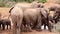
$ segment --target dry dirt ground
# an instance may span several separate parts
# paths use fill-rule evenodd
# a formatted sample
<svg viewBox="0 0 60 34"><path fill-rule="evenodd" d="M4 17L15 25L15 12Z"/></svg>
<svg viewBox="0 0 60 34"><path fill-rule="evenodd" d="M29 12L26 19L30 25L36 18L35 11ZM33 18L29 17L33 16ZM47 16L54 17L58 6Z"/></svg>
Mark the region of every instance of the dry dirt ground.
<svg viewBox="0 0 60 34"><path fill-rule="evenodd" d="M33 30L33 32L21 32L21 34L58 34L60 33L52 32L47 31L49 30L44 30L40 32ZM12 30L6 30L4 31L0 31L0 34L12 34Z"/></svg>

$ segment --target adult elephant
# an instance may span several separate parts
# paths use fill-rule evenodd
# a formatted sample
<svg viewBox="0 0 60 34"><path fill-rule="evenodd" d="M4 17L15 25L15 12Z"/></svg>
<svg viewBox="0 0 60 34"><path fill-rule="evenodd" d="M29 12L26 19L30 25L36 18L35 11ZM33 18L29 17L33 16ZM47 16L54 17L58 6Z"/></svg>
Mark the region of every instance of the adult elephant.
<svg viewBox="0 0 60 34"><path fill-rule="evenodd" d="M53 24L52 21L53 21L49 14L50 14L49 10L43 9L41 9L41 13L42 21L42 25L44 25L44 28L45 30L47 25L49 31L52 32L52 28Z"/></svg>
<svg viewBox="0 0 60 34"><path fill-rule="evenodd" d="M35 9L31 8L33 9L29 8L30 9L25 9L24 12L23 22L24 21L23 23L26 25L27 24L28 29L31 30L31 26L30 28L31 22L34 29L34 26L37 30L41 30L41 25L45 25L46 26L47 25L49 29L50 32L51 30L51 24L52 23L48 22L48 11L46 9L42 8L33 8ZM44 21L44 22L43 23L43 21Z"/></svg>
<svg viewBox="0 0 60 34"><path fill-rule="evenodd" d="M52 27L51 30L54 26L54 23L55 25L58 21L59 17L60 13L59 15L60 11L60 7L55 6L51 6L49 9L50 12L54 12L53 13L52 15L54 16L49 15L49 21L52 22Z"/></svg>
<svg viewBox="0 0 60 34"><path fill-rule="evenodd" d="M23 4L22 5L18 3L18 4L15 5L14 7L12 7L12 9L10 10L10 14L12 19L12 22L13 22L13 27L14 29L13 29L13 34L19 34L20 33L20 26L21 26L22 20L24 16L25 19L24 14L23 14L25 12L25 10L31 8L32 11L32 6L31 5ZM35 8L39 8L40 7L40 4L38 2L37 5L35 6ZM32 12L34 12L33 10ZM29 26L29 24L27 24ZM28 7L28 6L30 6ZM33 8L34 9L34 7ZM37 7L36 7L37 6ZM36 12L36 11L35 11ZM38 12L39 12L39 11ZM15 19L16 19L16 20Z"/></svg>
<svg viewBox="0 0 60 34"><path fill-rule="evenodd" d="M36 26L38 30L41 30L41 15L40 8L27 8L29 9L25 9L24 12L24 18L23 16L24 20L25 24L26 23L28 30L32 31L31 30L30 24L31 25L32 23L32 25L36 23L38 25Z"/></svg>
<svg viewBox="0 0 60 34"><path fill-rule="evenodd" d="M60 7L55 6L51 6L50 8L49 6L49 11L53 11L54 12L53 17L52 17L56 24L59 18L60 8Z"/></svg>
<svg viewBox="0 0 60 34"><path fill-rule="evenodd" d="M20 27L22 22L23 16L23 11L19 6L16 6L11 10L11 14L10 15L12 19L13 25L13 34L20 34L20 30L21 32Z"/></svg>
<svg viewBox="0 0 60 34"><path fill-rule="evenodd" d="M57 7L58 6L51 6L47 9L49 9L49 11L55 11Z"/></svg>
<svg viewBox="0 0 60 34"><path fill-rule="evenodd" d="M58 20L59 20L60 14L60 7L57 7L55 11L54 17L53 17L55 21L56 24Z"/></svg>

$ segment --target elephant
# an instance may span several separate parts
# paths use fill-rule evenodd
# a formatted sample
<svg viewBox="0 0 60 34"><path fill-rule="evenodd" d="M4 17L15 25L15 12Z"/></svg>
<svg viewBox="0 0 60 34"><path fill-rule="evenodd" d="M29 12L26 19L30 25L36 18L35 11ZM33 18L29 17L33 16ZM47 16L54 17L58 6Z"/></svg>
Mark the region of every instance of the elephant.
<svg viewBox="0 0 60 34"><path fill-rule="evenodd" d="M47 17L49 17L47 15L48 15L43 8L28 8L28 9L27 8L26 9L23 9L22 7L19 6L15 6L13 9L11 9L11 17L13 22L13 27L14 29L13 29L13 33L16 34L18 33L19 34L21 30L20 29L22 24L22 22L25 23L25 25L23 25L27 27L27 30L30 30L31 31L31 28L30 26L32 22L32 25L34 25L36 23L36 26L35 27L37 28L37 30L41 30L41 25L42 23L41 23L41 12L48 21ZM47 21L47 25L48 27L51 30L50 26L51 27L51 23L50 23ZM43 13L44 11L45 13ZM15 20L15 19L17 19ZM37 12L37 13L36 12ZM20 19L21 18L21 19ZM24 22L23 21L24 21ZM19 22L19 23L18 23ZM39 22L40 22L40 23ZM50 25L49 24L50 24ZM17 30L18 30L18 31Z"/></svg>
<svg viewBox="0 0 60 34"><path fill-rule="evenodd" d="M26 4L18 4L20 3L17 4L13 7L11 8L9 12L10 12L10 15L12 19L13 25L14 30L13 28L13 34L19 34L21 30L20 29L22 22L24 15L24 10L31 8L35 9L33 8L35 7L32 7L34 3L33 2L32 6L29 4L30 5ZM35 6L38 6L34 8L39 8L40 6L40 4L39 3L35 3L38 4ZM43 6L42 5L42 7L43 7ZM16 19L16 20L15 21L15 19Z"/></svg>
<svg viewBox="0 0 60 34"><path fill-rule="evenodd" d="M24 17L23 17L23 20L24 22L23 23L25 27L26 24L31 24L26 26L30 26L28 28L30 28L29 30L31 30L31 28L36 28L38 31L40 26L40 30L42 25L44 25L44 28L46 28L46 26L48 26L48 28L51 33L51 28L53 27L51 25L53 24L48 20L49 17L48 17L48 13L47 10L43 8L39 8L39 12L37 12L37 10L36 10L37 8L35 9L36 11L33 12L33 9L30 8L29 9L24 10ZM38 19L41 20L40 24L38 23ZM38 17L36 16L37 13L39 14ZM32 25L32 27L30 25ZM40 17L42 17L40 18ZM30 12L31 12L31 13ZM36 12L37 12L37 13ZM40 13L40 14L39 13ZM38 18L39 17L39 18ZM38 25L39 24L39 25Z"/></svg>
<svg viewBox="0 0 60 34"><path fill-rule="evenodd" d="M59 19L59 14L60 16L59 12L60 14L60 7L54 6L53 6L49 8L49 11L53 11L54 13L52 18L50 15L49 20L53 23L52 28L55 27L53 25L57 23L58 23Z"/></svg>
<svg viewBox="0 0 60 34"><path fill-rule="evenodd" d="M41 30L41 19L40 8L28 8L30 9L25 9L24 12L24 16L23 17L28 29L29 30L31 31L31 27L30 26L32 22L32 26L36 21L37 25L36 27L40 30Z"/></svg>
<svg viewBox="0 0 60 34"><path fill-rule="evenodd" d="M38 1L34 2L33 2L29 4L30 3L23 3L25 4L21 3L18 3L14 6L10 8L9 13L11 13L11 11L15 6L19 6L21 8L25 10L27 8L43 8L44 6L44 4L42 3L38 3Z"/></svg>
<svg viewBox="0 0 60 34"><path fill-rule="evenodd" d="M50 17L50 13L49 10L44 9L44 10L46 13L44 15L43 11L41 15L42 17L42 25L44 25L44 28L45 30L47 25L49 31L52 32L53 25L54 21L53 20L51 15Z"/></svg>
<svg viewBox="0 0 60 34"><path fill-rule="evenodd" d="M3 30L5 30L5 26L7 25L7 30L9 25L11 30L11 21L8 19L0 19L0 22L2 26ZM1 27L1 26L0 25L0 27Z"/></svg>
<svg viewBox="0 0 60 34"><path fill-rule="evenodd" d="M43 13L41 14L42 20L42 25L44 25L44 28L45 30L47 25L49 30L51 32L52 32L53 24L56 22L52 19L54 18L50 15L50 10L43 9L45 10L40 13ZM53 11L52 9L51 11ZM44 12L45 11L45 14Z"/></svg>
<svg viewBox="0 0 60 34"><path fill-rule="evenodd" d="M50 8L49 6L49 11L54 11L53 19L53 21L54 19L56 24L59 18L59 15L60 11L59 13L60 9L59 11L60 7L55 6L51 6Z"/></svg>
<svg viewBox="0 0 60 34"><path fill-rule="evenodd" d="M49 9L49 11L55 11L57 7L58 6L51 6L47 9Z"/></svg>
<svg viewBox="0 0 60 34"><path fill-rule="evenodd" d="M44 5L43 3L39 3L38 1L34 1L31 3L17 3L16 6L19 6L24 9L27 8L38 8Z"/></svg>
<svg viewBox="0 0 60 34"><path fill-rule="evenodd" d="M54 17L53 17L55 21L56 24L58 20L60 15L60 7L57 7L55 11Z"/></svg>
<svg viewBox="0 0 60 34"><path fill-rule="evenodd" d="M17 6L15 6L11 11L10 16L12 20L13 26L13 34L20 34L21 32L20 28L22 23L23 15L23 11L21 7Z"/></svg>

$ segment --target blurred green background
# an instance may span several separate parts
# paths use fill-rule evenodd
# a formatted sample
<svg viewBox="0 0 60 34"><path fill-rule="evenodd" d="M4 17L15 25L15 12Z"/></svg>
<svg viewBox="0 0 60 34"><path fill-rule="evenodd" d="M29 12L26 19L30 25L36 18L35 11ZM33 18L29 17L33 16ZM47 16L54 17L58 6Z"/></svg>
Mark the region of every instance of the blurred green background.
<svg viewBox="0 0 60 34"><path fill-rule="evenodd" d="M32 0L0 0L0 7L10 7L16 3L19 2L26 2L30 3L34 1ZM45 0L38 0L39 2L44 3L47 1Z"/></svg>

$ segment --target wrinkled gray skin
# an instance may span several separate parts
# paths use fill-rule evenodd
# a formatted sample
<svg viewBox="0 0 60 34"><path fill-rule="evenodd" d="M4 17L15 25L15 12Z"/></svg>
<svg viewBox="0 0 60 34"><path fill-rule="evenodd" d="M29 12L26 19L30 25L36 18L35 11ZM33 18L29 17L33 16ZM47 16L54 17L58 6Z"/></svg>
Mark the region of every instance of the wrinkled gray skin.
<svg viewBox="0 0 60 34"><path fill-rule="evenodd" d="M37 24L36 28L40 30L41 30L41 19L40 8L30 8L25 10L24 11L24 18L23 16L25 23L26 21L27 26L25 27L29 28L27 29L31 31L31 26L30 28L31 22L33 26L34 23L38 23Z"/></svg>
<svg viewBox="0 0 60 34"><path fill-rule="evenodd" d="M24 10L32 7L30 5L27 5L25 4L26 5L22 4L22 6L20 6L20 4L17 4L14 6L14 8L11 9L11 12L10 12L11 14L10 15L12 19L12 22L13 22L13 34L20 34L20 32L21 30L20 30L21 24L22 24L22 20L24 15L25 16L26 14L23 14L25 11ZM35 9L34 10L32 9L31 10L33 10L31 13L33 13L33 16L30 15L33 18L32 20L34 20L35 21L36 19L34 20L34 18L37 18L36 16L41 13L35 14L37 12L35 11L35 13L33 13ZM26 22L27 24L28 29L31 29L29 28L29 24L30 22L28 21L29 23ZM39 6L40 4L38 3L36 8L41 7ZM26 17L24 17L27 20L27 18ZM40 25L39 23L38 25ZM30 7L27 6L30 6ZM27 13L28 11L26 12ZM25 6L26 6L26 7ZM34 7L33 7L34 8ZM39 12L39 11L38 11ZM35 15L34 14L35 14ZM36 15L36 16L35 16ZM34 16L35 16L35 17ZM33 18L34 17L34 18ZM38 20L39 21L39 20Z"/></svg>
<svg viewBox="0 0 60 34"><path fill-rule="evenodd" d="M41 25L44 25L44 28L46 28L46 24L48 27L50 32L51 31L51 23L48 22L48 16L47 17L48 13L46 9L42 8L39 9L40 12L41 12L40 14L41 14L40 16L38 15L38 17L41 17L41 20L42 22L39 24L39 22L37 22L38 19L37 16L35 14L37 14L37 13L35 13L35 11L33 12L33 9L28 9L24 12L24 18L23 18L24 23L23 23L25 26L26 24L30 24L30 25L28 25L29 27L28 28L29 28L29 30L31 30L31 28L30 25L32 26L32 28L36 28L37 30L39 30L39 26L41 28ZM32 17L33 15L32 14L34 13L35 17ZM38 12L38 13L40 13ZM44 15L42 16L42 15ZM25 22L27 22L25 23ZM34 23L32 24L32 23ZM50 24L48 25L48 24ZM36 11L37 12L37 11ZM31 13L30 13L31 12ZM39 25L38 25L39 24Z"/></svg>

